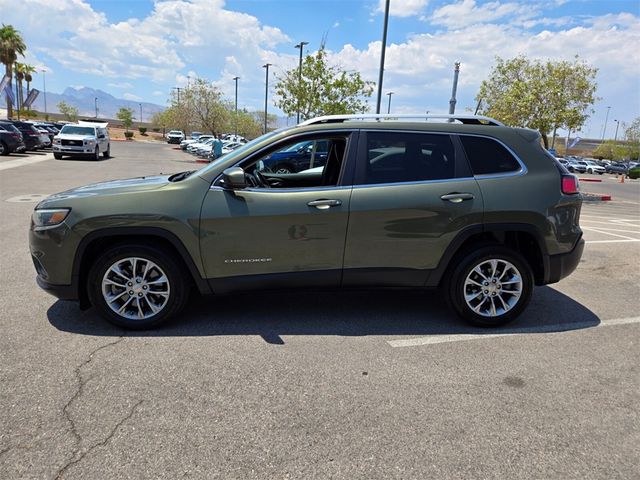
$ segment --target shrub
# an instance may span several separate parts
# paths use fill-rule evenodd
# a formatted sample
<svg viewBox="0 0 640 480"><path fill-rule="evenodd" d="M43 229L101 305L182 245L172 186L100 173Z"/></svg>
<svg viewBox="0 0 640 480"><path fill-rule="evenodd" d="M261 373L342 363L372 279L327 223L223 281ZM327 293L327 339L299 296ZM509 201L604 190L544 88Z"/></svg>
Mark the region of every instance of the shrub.
<svg viewBox="0 0 640 480"><path fill-rule="evenodd" d="M139 127L138 129L141 135L146 135L147 129L147 127Z"/></svg>
<svg viewBox="0 0 640 480"><path fill-rule="evenodd" d="M635 166L637 167L631 168L628 172L628 177L631 179L636 179L640 178L640 166Z"/></svg>
<svg viewBox="0 0 640 480"><path fill-rule="evenodd" d="M154 133L155 131L156 133L160 131L160 128L156 127L152 129Z"/></svg>
<svg viewBox="0 0 640 480"><path fill-rule="evenodd" d="M134 136L134 132L130 131L125 131L124 134L127 140L129 140Z"/></svg>

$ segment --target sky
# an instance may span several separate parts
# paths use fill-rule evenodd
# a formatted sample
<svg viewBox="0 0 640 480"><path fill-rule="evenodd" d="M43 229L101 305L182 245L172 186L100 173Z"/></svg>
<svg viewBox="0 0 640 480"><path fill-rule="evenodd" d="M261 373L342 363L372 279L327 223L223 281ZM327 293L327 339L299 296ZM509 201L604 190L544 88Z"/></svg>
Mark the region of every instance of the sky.
<svg viewBox="0 0 640 480"><path fill-rule="evenodd" d="M315 52L324 40L331 63L350 71L359 71L366 80L378 81L385 0L0 0L0 23L13 25L23 36L28 48L24 61L46 71L46 90L59 93L69 86L84 86L104 90L119 98L165 105L173 87L183 87L195 76L208 79L230 100L234 100L234 76L239 76L238 107L261 111L264 107L265 71L262 65L271 63L269 113L283 114L273 106L273 86L279 74L298 65L298 51L293 45L306 40L305 54ZM629 123L640 114L640 0L391 0L383 91L383 112L391 92L391 111L397 113L447 113L455 62L460 62L457 112L474 109L479 85L489 74L497 56L507 59L521 54L544 60L573 60L576 56L599 69L596 110L580 134L585 137L601 138L608 113L606 137L614 136L615 121ZM33 85L42 90L42 74L37 74ZM368 102L375 111L376 92Z"/></svg>

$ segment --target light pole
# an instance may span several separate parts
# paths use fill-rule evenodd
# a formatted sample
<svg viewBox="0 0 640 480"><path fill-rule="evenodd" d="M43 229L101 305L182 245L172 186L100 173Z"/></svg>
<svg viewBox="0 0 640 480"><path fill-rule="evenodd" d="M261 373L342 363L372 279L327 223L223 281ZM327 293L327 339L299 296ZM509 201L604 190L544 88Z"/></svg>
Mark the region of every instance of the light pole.
<svg viewBox="0 0 640 480"><path fill-rule="evenodd" d="M618 142L617 141L617 139L619 124L619 120L614 119L614 122L616 122L616 128L615 132L614 143Z"/></svg>
<svg viewBox="0 0 640 480"><path fill-rule="evenodd" d="M391 100L391 96L395 93L391 91L392 92L388 92L387 94L389 98L388 99L388 109L387 114L391 113L390 112Z"/></svg>
<svg viewBox="0 0 640 480"><path fill-rule="evenodd" d="M238 81L240 77L237 76L232 79L235 81L235 135L237 138L238 132Z"/></svg>
<svg viewBox="0 0 640 480"><path fill-rule="evenodd" d="M449 114L452 115L455 113L456 99L457 88L459 72L460 62L455 62L454 67L454 76L452 90L452 95L449 104ZM453 122L453 119L449 119L449 122Z"/></svg>
<svg viewBox="0 0 640 480"><path fill-rule="evenodd" d="M95 116L96 120L98 117L98 109L97 102L98 98L96 97L94 97Z"/></svg>
<svg viewBox="0 0 640 480"><path fill-rule="evenodd" d="M178 106L180 103L180 91L184 88L178 87L173 87L172 90L176 90L177 92L177 100Z"/></svg>
<svg viewBox="0 0 640 480"><path fill-rule="evenodd" d="M142 123L142 105L143 104L139 103L140 113L140 118L139 122Z"/></svg>
<svg viewBox="0 0 640 480"><path fill-rule="evenodd" d="M46 69L42 69L43 77L43 85L44 101L44 105L45 119L47 115L47 107L46 88Z"/></svg>
<svg viewBox="0 0 640 480"><path fill-rule="evenodd" d="M381 55L379 75L378 88L376 111L377 114L380 114L381 103L383 83L383 79L385 59L387 37L388 21L389 14L390 0L386 0L385 9L384 20L383 33Z"/></svg>
<svg viewBox="0 0 640 480"><path fill-rule="evenodd" d="M604 125L603 129L602 140L604 142L608 120L609 112L611 108L612 107L608 106Z"/></svg>
<svg viewBox="0 0 640 480"><path fill-rule="evenodd" d="M294 48L299 48L300 52L299 53L299 58L298 87L300 88L302 84L302 65L303 47L309 43L302 40L300 43L294 46ZM298 95L297 123L300 123L300 98ZM299 96L300 94L302 92L299 92Z"/></svg>
<svg viewBox="0 0 640 480"><path fill-rule="evenodd" d="M269 71L269 67L273 64L267 63L262 67L266 69L265 82L265 92L264 115L264 131L263 133L267 134L267 118L268 110L267 112L268 102L268 85Z"/></svg>

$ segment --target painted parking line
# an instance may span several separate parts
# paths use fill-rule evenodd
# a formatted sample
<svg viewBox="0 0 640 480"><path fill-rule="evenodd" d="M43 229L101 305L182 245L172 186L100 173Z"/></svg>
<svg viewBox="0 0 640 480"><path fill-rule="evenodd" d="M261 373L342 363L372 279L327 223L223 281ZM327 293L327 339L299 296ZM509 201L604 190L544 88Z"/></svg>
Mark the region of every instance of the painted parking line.
<svg viewBox="0 0 640 480"><path fill-rule="evenodd" d="M566 323L509 329L505 333L489 334L467 334L435 335L406 339L392 340L386 341L390 346L396 348L420 346L454 342L481 340L493 338L508 337L526 334L543 333L561 333L576 330L590 328L606 327L640 323L640 316L620 319L603 320L600 324L596 325L591 322Z"/></svg>
<svg viewBox="0 0 640 480"><path fill-rule="evenodd" d="M40 157L35 157L21 158L13 160L4 161L0 162L0 171L37 163L48 160L50 160L54 157L48 155Z"/></svg>

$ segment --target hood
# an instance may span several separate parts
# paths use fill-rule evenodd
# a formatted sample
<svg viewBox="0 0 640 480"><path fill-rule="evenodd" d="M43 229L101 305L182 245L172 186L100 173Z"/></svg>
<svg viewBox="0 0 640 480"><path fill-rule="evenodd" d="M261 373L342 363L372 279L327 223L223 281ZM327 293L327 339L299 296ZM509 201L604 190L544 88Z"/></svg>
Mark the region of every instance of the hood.
<svg viewBox="0 0 640 480"><path fill-rule="evenodd" d="M91 139L96 139L95 135L90 135L68 134L63 134L59 133L54 137L58 139L73 140L79 140L81 141Z"/></svg>
<svg viewBox="0 0 640 480"><path fill-rule="evenodd" d="M97 183L79 187L55 194L42 201L36 208L46 208L50 206L62 206L70 199L74 199L86 197L110 195L116 195L154 190L162 188L171 183L168 179L170 175L153 176L141 177Z"/></svg>

